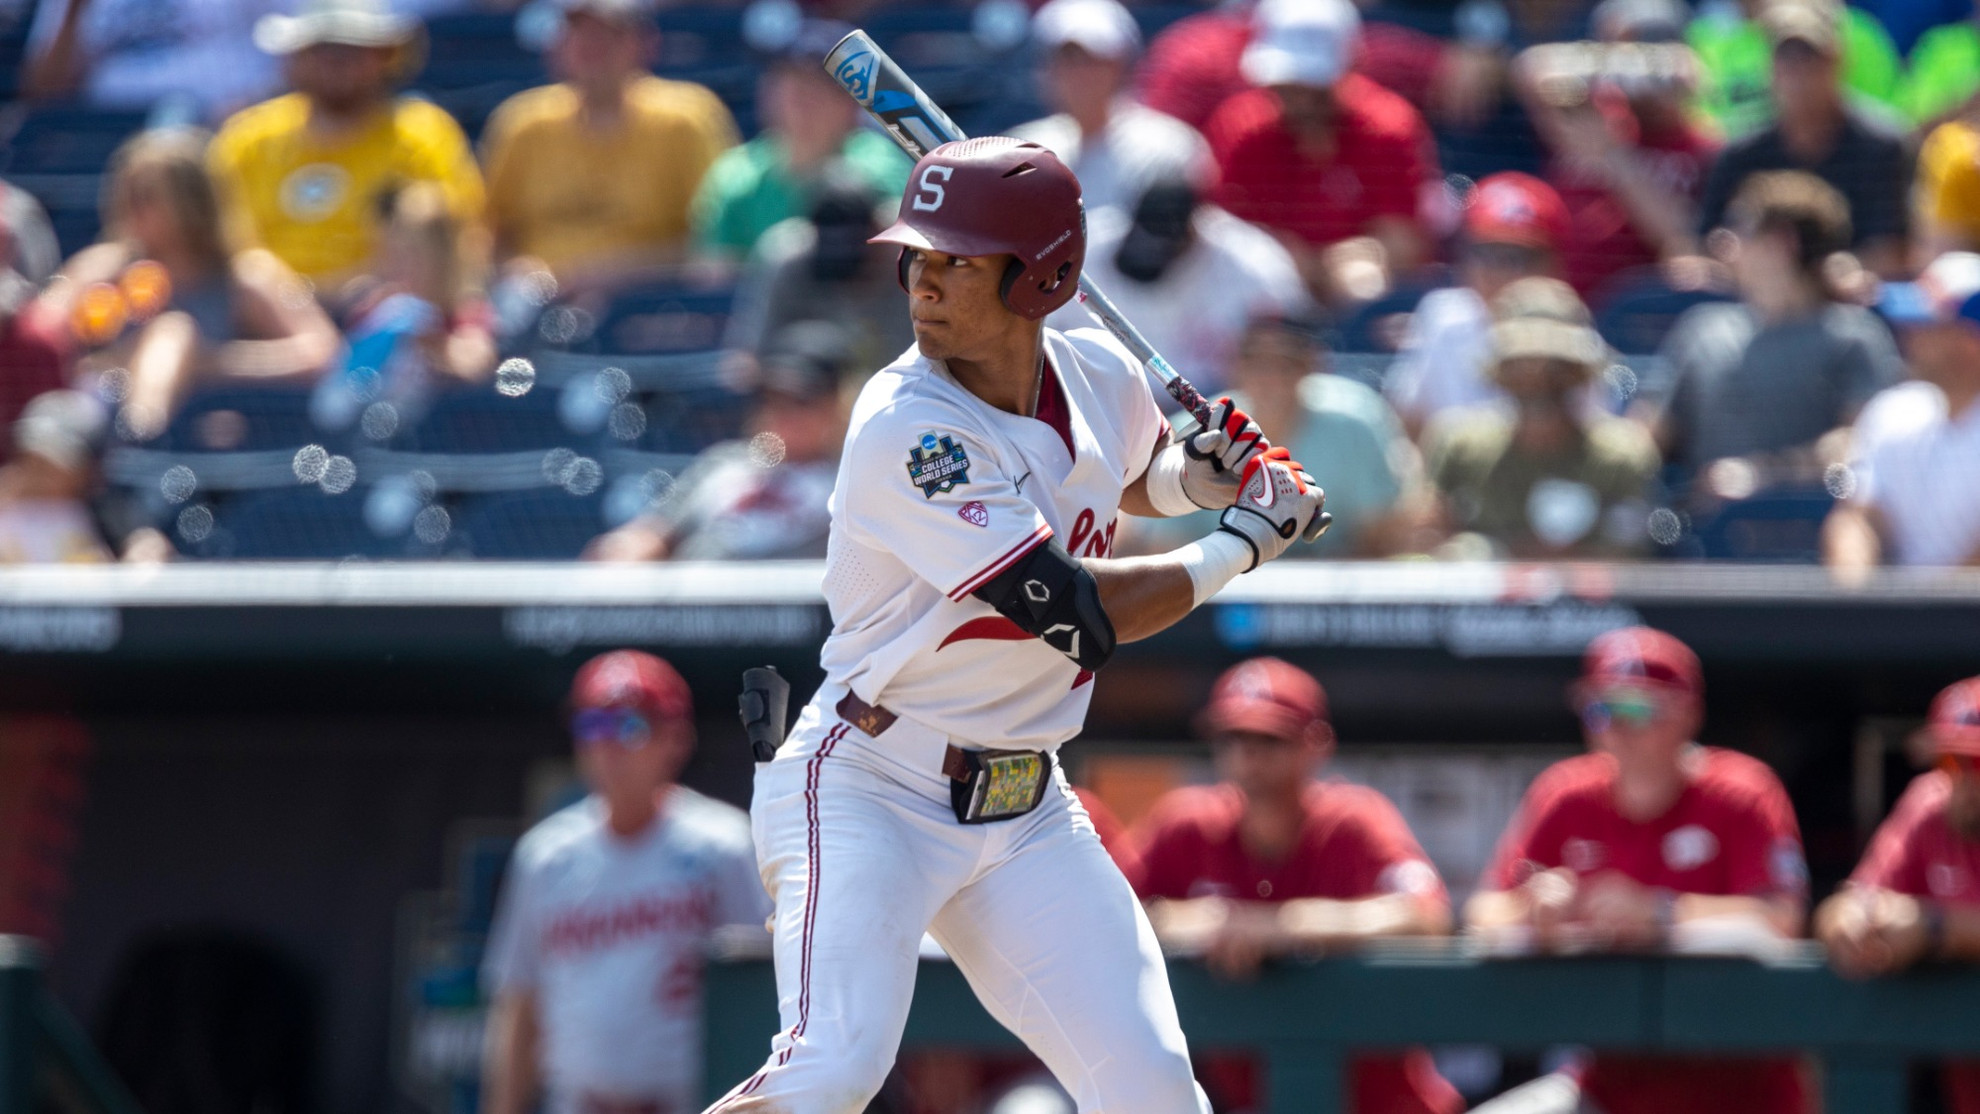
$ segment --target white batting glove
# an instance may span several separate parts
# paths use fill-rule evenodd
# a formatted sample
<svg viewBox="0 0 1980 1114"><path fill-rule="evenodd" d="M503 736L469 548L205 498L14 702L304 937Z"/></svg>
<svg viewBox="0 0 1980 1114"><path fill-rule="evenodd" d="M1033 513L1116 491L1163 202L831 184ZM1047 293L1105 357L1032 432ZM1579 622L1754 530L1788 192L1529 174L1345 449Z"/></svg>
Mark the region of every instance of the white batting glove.
<svg viewBox="0 0 1980 1114"><path fill-rule="evenodd" d="M1239 480L1250 460L1270 448L1261 428L1252 418L1236 407L1229 397L1222 397L1212 408L1210 424L1184 439L1180 445L1184 455L1181 481L1184 494L1199 508L1216 510L1230 507L1238 497Z"/></svg>
<svg viewBox="0 0 1980 1114"><path fill-rule="evenodd" d="M1237 498L1220 519L1219 531L1231 533L1249 543L1255 558L1246 572L1283 554L1295 539L1317 540L1331 523L1331 515L1324 512L1325 493L1282 446L1254 456L1247 464L1242 475Z"/></svg>

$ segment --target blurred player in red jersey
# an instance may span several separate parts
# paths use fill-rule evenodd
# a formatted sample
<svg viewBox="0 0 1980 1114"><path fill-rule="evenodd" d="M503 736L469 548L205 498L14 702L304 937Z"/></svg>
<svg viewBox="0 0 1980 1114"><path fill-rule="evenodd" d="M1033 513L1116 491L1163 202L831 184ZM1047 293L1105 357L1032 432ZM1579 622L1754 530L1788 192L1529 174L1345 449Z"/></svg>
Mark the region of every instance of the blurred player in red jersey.
<svg viewBox="0 0 1980 1114"><path fill-rule="evenodd" d="M1927 959L1980 961L1980 676L1956 683L1942 692L1932 706L1928 727L1940 767L1915 779L1879 830L1844 890L1823 903L1816 915L1816 934L1828 947L1832 964L1845 975L1863 977L1895 973ZM1944 1078L1945 1094L1953 1114L1980 1114L1980 1061L1948 1064Z"/></svg>
<svg viewBox="0 0 1980 1114"><path fill-rule="evenodd" d="M1493 935L1530 935L1539 950L1658 950L1691 923L1709 921L1713 931L1781 937L1796 936L1806 910L1806 871L1796 820L1784 789L1772 771L1755 758L1693 742L1703 713L1701 668L1693 652L1669 634L1639 627L1609 632L1590 645L1581 682L1573 690L1592 753L1561 761L1535 779L1503 839L1482 891L1467 904L1466 922L1473 931ZM1795 1060L1602 1055L1577 1070L1544 1078L1476 1108L1480 1114L1798 1114L1809 1109L1806 1084Z"/></svg>
<svg viewBox="0 0 1980 1114"><path fill-rule="evenodd" d="M1451 925L1450 901L1439 877L1396 808L1378 791L1314 777L1335 750L1324 691L1313 677L1280 659L1259 658L1234 666L1218 680L1198 726L1213 742L1219 785L1179 789L1162 798L1137 833L1141 862L1135 882L1160 939L1174 946L1201 948L1212 968L1229 977L1249 977L1268 956L1320 952L1376 937L1445 934ZM1462 1099L1421 1052L1357 1058L1351 1079L1355 1114L1442 1114L1462 1109ZM1251 1085L1248 1061L1210 1057L1205 1070L1230 1103Z"/></svg>

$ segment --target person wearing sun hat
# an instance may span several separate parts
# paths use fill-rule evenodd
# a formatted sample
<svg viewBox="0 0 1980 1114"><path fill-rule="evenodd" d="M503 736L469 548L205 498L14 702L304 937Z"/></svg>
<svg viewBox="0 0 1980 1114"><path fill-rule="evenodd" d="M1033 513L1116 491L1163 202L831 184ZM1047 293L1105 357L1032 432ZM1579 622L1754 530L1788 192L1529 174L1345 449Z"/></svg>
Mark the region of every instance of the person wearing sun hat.
<svg viewBox="0 0 1980 1114"><path fill-rule="evenodd" d="M712 90L698 83L657 77L650 68L662 45L651 0L554 0L559 18L544 57L557 83L523 91L505 101L491 117L481 143L488 180L490 223L504 267L512 274L547 266L562 288L614 286L648 275L684 256L690 229L689 210L696 191L713 161L738 141L733 115Z"/></svg>
<svg viewBox="0 0 1980 1114"><path fill-rule="evenodd" d="M1647 550L1648 497L1660 463L1648 434L1634 422L1597 412L1587 404L1586 391L1609 364L1609 352L1574 290L1559 279L1529 276L1506 287L1494 302L1487 379L1506 393L1511 405L1489 404L1451 412L1425 432L1427 473L1441 501L1436 509L1445 527L1476 539L1495 553L1523 559L1631 555Z"/></svg>
<svg viewBox="0 0 1980 1114"><path fill-rule="evenodd" d="M1795 814L1779 778L1755 757L1694 742L1704 717L1704 674L1695 652L1669 633L1639 626L1612 630L1588 644L1581 677L1569 690L1589 751L1542 771L1524 796L1465 915L1469 929L1493 947L1528 947L1543 952L1661 952L1684 938L1696 921L1762 938L1785 939L1798 934L1807 903L1807 873ZM1476 1107L1473 1114L1806 1114L1810 1101L1799 1064L1791 1058L1712 1057L1612 1054L1604 1052Z"/></svg>
<svg viewBox="0 0 1980 1114"><path fill-rule="evenodd" d="M1396 357L1382 383L1384 392L1414 435L1441 412L1504 397L1485 376L1490 360L1491 301L1510 284L1525 277L1561 274L1561 253L1571 235L1573 221L1559 194L1545 180L1510 170L1481 179L1465 200L1457 258L1461 283L1426 293L1410 317Z"/></svg>
<svg viewBox="0 0 1980 1114"><path fill-rule="evenodd" d="M395 96L395 86L416 67L422 30L417 20L392 13L384 0L306 0L298 15L267 15L255 26L255 44L281 60L292 92L243 110L228 120L211 143L209 161L227 206L230 229L240 247L263 246L317 285L319 296L335 300L337 286L360 273L376 249L381 198L409 181L430 180L440 185L456 218L471 225L480 222L484 202L482 180L466 138L451 116L427 100Z"/></svg>
<svg viewBox="0 0 1980 1114"><path fill-rule="evenodd" d="M1935 767L1915 778L1879 829L1845 887L1822 904L1815 915L1815 933L1828 948L1831 965L1852 978L1896 973L1924 961L1980 962L1980 677L1970 677L1945 688L1933 701L1922 736ZM1946 1063L1942 1085L1950 1114L1980 1114L1980 1061Z"/></svg>
<svg viewBox="0 0 1980 1114"><path fill-rule="evenodd" d="M1266 657L1240 662L1218 677L1195 726L1210 742L1219 783L1178 789L1164 796L1134 833L1139 861L1129 879L1147 904L1157 935L1173 947L1202 950L1213 971L1245 978L1268 956L1316 954L1380 937L1444 934L1450 923L1450 899L1435 869L1394 804L1374 789L1316 777L1335 751L1326 692L1312 675L1284 660ZM1454 1114L1464 1103L1422 1050L1356 1057L1349 1072L1353 1099L1341 1108L1361 1114ZM1228 1109L1250 1108L1250 1075L1243 1057L1211 1056L1203 1065L1205 1082Z"/></svg>

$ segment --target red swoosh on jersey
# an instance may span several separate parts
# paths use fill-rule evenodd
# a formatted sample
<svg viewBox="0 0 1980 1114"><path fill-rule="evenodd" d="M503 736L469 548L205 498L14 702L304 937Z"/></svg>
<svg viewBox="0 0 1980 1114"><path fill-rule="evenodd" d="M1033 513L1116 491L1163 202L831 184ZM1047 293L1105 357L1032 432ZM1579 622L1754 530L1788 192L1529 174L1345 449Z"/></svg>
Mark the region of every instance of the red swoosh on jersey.
<svg viewBox="0 0 1980 1114"><path fill-rule="evenodd" d="M938 652L952 643L978 639L1004 641L1023 641L1033 637L1008 618L1001 616L990 616L971 620L958 627L947 636L938 647Z"/></svg>

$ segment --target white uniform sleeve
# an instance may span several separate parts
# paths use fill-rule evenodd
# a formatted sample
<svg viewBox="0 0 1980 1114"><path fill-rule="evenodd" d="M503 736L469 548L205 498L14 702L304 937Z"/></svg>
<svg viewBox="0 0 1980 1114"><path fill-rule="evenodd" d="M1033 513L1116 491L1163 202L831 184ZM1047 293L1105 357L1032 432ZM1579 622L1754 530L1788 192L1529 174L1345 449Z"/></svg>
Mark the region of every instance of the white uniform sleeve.
<svg viewBox="0 0 1980 1114"><path fill-rule="evenodd" d="M1104 403L1105 415L1090 416L1090 420L1111 420L1122 432L1122 457L1128 464L1122 485L1132 484L1144 473L1158 446L1166 443L1172 431L1156 391L1139 362L1102 327L1086 327L1064 334Z"/></svg>
<svg viewBox="0 0 1980 1114"><path fill-rule="evenodd" d="M839 480L847 536L864 545L891 553L914 573L956 601L962 599L1052 537L1052 530L1036 506L1019 492L1018 476L1010 476L995 450L960 413L919 399L884 410L860 428L845 457L847 470Z"/></svg>
<svg viewBox="0 0 1980 1114"><path fill-rule="evenodd" d="M483 963L482 980L484 989L491 998L506 992L527 991L535 987L539 980L541 935L526 838L512 855Z"/></svg>

